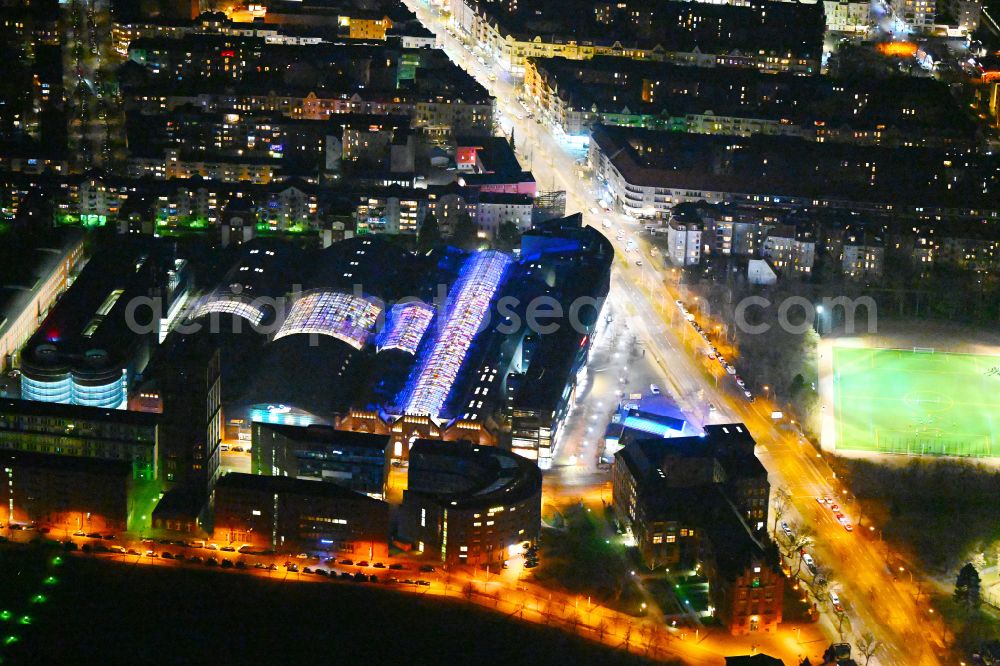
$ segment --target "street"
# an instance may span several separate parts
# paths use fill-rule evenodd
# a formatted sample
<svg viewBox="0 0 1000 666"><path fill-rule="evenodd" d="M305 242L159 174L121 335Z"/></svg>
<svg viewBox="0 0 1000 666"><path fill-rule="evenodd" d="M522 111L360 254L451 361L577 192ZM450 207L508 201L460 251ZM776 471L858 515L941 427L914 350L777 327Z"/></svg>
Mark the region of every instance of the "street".
<svg viewBox="0 0 1000 666"><path fill-rule="evenodd" d="M654 368L636 373L643 378L664 376L664 387L696 426L706 421L709 403L717 408L719 421L744 421L758 443L760 459L769 472L772 488L786 488L792 496L792 506L784 520L813 527L816 543L808 550L830 574L831 586L838 590L849 615L851 630L845 638L850 642L864 631L871 631L885 646L870 663L884 665L940 664L932 612L915 601L914 584L895 579L886 564L885 546L859 531L848 533L829 511L821 510L814 498L825 496L842 498L848 495L817 450L793 429L779 429L770 418L772 407L764 398L750 403L718 369L704 366L692 345L705 344L689 333L690 323L676 315L675 300L683 297L673 286L659 254L652 256L650 236L637 221L616 213L597 210L594 189L579 174L580 145L556 136L536 108L537 122L517 98L523 93L506 74L482 65L470 49L446 28L445 19L414 0L406 3L436 35L446 53L496 95L501 129L514 133L516 145L542 189L566 189L568 213L582 211L585 223L605 231L621 254L613 269L612 288L608 300L616 313L624 312L627 325L647 352L644 360ZM563 478L557 483L547 482L547 489L578 485L570 480L581 475L573 462L583 460L585 465L597 459L589 447L608 422L599 415L608 412L613 370L592 371L593 390L583 392L560 440L553 472ZM598 366L608 350L597 349L593 365Z"/></svg>

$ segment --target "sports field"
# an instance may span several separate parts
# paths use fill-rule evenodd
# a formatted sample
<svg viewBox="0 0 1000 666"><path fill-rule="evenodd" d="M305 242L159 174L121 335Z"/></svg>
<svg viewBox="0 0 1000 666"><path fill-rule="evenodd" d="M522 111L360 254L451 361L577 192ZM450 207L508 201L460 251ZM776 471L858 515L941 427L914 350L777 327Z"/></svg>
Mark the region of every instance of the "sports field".
<svg viewBox="0 0 1000 666"><path fill-rule="evenodd" d="M1000 455L1000 444L997 439L1000 422L1000 357L979 355L885 349L833 347L833 396L835 413L836 449L892 453L982 457Z"/></svg>

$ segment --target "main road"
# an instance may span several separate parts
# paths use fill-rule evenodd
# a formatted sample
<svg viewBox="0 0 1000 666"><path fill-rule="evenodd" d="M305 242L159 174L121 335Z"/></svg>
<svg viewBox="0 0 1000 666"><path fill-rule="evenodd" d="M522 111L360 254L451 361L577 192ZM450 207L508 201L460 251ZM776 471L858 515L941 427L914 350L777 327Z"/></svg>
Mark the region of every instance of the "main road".
<svg viewBox="0 0 1000 666"><path fill-rule="evenodd" d="M517 145L543 189L565 189L568 211L582 211L586 224L611 230L621 256L615 263L609 301L628 310L640 338L667 379L667 388L693 422L704 422L711 403L722 420L745 422L758 444L758 455L770 474L772 486L788 489L793 504L785 519L813 529L815 544L809 550L829 575L830 585L845 605L850 627L844 637L848 643L867 630L883 643L872 663L882 666L939 665L941 623L918 594L909 577L898 577L883 544L858 531L849 533L816 498L849 496L823 458L795 429L780 429L770 418L770 409L765 400L747 401L732 379L708 362L696 347L703 344L673 303L681 297L667 272L657 269L649 236L629 217L595 210L595 190L579 173L581 151L544 118L533 119L519 99L522 94L519 80L479 60L488 56L451 31L444 18L417 0L404 1L435 34L447 55L487 87L496 98L503 130L514 131Z"/></svg>

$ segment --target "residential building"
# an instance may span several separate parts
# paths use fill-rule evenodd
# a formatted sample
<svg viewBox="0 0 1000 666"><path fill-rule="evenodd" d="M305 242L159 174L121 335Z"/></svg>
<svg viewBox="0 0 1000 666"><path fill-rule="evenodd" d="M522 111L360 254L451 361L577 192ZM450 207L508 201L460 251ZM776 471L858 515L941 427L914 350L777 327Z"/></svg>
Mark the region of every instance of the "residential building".
<svg viewBox="0 0 1000 666"><path fill-rule="evenodd" d="M854 0L823 0L826 20L827 30L831 32L837 32L853 34L866 34L874 22L871 15L871 6L869 2Z"/></svg>
<svg viewBox="0 0 1000 666"><path fill-rule="evenodd" d="M676 266L686 267L699 264L701 260L703 226L697 222L691 222L683 223L672 217L667 225L667 231L668 259Z"/></svg>
<svg viewBox="0 0 1000 666"><path fill-rule="evenodd" d="M707 67L724 66L747 67L770 71L818 72L824 24L820 4L769 2L739 6L702 3L665 2L651 11L649 6L623 2L601 8L585 2L543 2L520 6L515 3L488 3L475 0L451 0L452 24L469 35L505 70L515 75L523 75L527 58L560 56L582 61L603 54L646 60L659 60ZM564 22L567 15L576 16L572 29Z"/></svg>
<svg viewBox="0 0 1000 666"><path fill-rule="evenodd" d="M733 203L768 206L803 207L911 216L934 215L952 219L1000 220L993 194L1000 186L1000 163L995 156L917 148L894 148L813 142L793 137L727 137L655 131L633 128L601 126L594 129L589 157L598 190L620 210L639 217L667 218L672 208L682 202ZM804 172L814 177L802 178Z"/></svg>

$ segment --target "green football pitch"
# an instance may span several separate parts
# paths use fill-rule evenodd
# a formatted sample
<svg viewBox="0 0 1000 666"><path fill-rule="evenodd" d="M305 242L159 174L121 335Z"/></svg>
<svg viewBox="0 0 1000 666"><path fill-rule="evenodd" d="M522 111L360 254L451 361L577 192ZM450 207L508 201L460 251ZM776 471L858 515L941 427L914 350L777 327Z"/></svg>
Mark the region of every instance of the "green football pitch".
<svg viewBox="0 0 1000 666"><path fill-rule="evenodd" d="M833 353L833 395L836 425L837 449L888 453L983 457L1000 455L997 427L1000 423L1000 357L921 351L835 347Z"/></svg>

